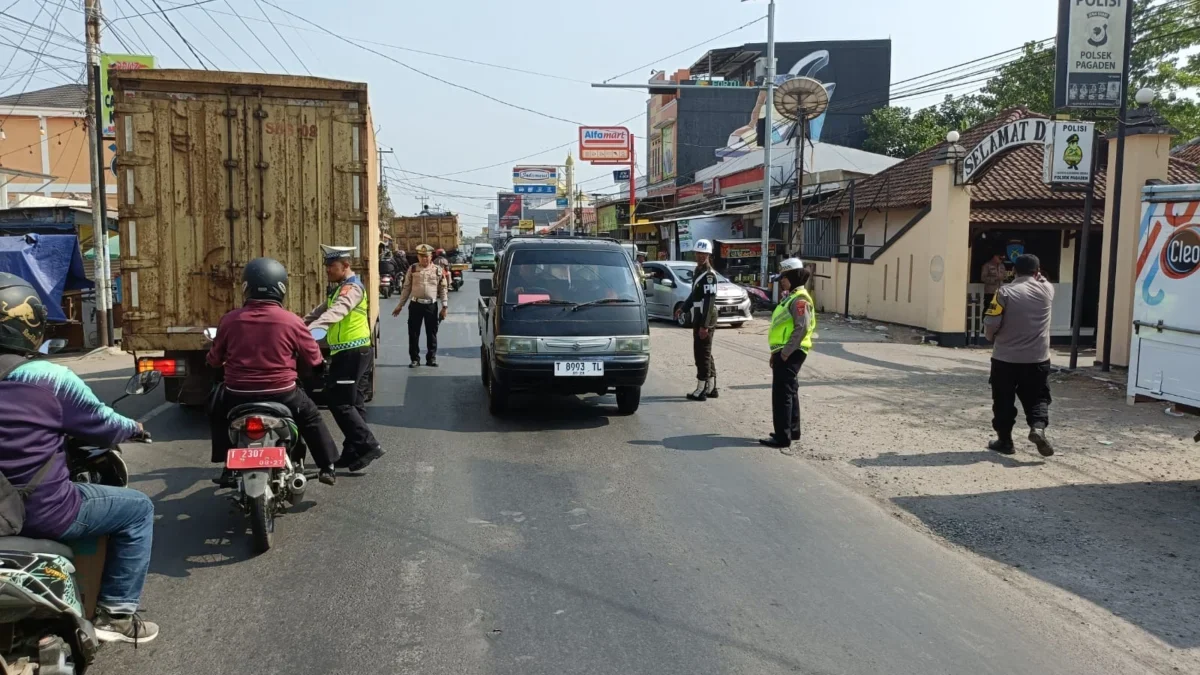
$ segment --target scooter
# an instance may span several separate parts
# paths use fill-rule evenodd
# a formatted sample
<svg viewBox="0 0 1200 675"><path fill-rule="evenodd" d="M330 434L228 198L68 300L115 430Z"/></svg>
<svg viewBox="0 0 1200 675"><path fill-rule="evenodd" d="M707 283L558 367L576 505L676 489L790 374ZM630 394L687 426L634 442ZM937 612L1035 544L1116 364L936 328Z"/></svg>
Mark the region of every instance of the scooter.
<svg viewBox="0 0 1200 675"><path fill-rule="evenodd" d="M82 675L92 663L100 645L90 621L85 617L77 572L72 562L75 553L63 542L14 537L0 537L0 672L4 675ZM128 481L128 470L117 447L97 448L72 438L67 438L67 467L73 481L124 487ZM125 394L113 401L112 406L129 396L144 395L161 384L161 372L149 371L134 375L126 385ZM144 433L134 441L150 443L150 435Z"/></svg>
<svg viewBox="0 0 1200 675"><path fill-rule="evenodd" d="M393 292L393 276L384 274L380 278L380 296L386 299L390 298Z"/></svg>
<svg viewBox="0 0 1200 675"><path fill-rule="evenodd" d="M454 291L458 291L464 284L464 279L462 270L453 269L450 271L451 279L451 289Z"/></svg>
<svg viewBox="0 0 1200 675"><path fill-rule="evenodd" d="M307 486L304 463L307 450L290 411L284 404L269 402L250 402L235 407L228 412L230 442L234 445L227 453L225 468L234 473L236 486L230 497L236 506L249 517L254 549L259 553L266 553L272 546L276 515L302 502ZM314 329L311 334L318 341L325 339L326 329ZM211 340L216 338L215 329L206 329L205 335Z"/></svg>

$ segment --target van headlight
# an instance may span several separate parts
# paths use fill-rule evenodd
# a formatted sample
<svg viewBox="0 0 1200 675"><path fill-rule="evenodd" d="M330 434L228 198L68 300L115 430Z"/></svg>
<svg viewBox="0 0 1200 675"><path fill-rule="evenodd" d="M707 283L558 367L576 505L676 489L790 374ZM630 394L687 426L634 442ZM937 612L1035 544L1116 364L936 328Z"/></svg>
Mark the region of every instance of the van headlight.
<svg viewBox="0 0 1200 675"><path fill-rule="evenodd" d="M495 339L495 351L499 354L519 354L536 353L536 342L534 338L498 336Z"/></svg>
<svg viewBox="0 0 1200 675"><path fill-rule="evenodd" d="M616 351L619 353L649 353L650 349L650 340L649 336L635 336L633 337L620 337L616 338Z"/></svg>

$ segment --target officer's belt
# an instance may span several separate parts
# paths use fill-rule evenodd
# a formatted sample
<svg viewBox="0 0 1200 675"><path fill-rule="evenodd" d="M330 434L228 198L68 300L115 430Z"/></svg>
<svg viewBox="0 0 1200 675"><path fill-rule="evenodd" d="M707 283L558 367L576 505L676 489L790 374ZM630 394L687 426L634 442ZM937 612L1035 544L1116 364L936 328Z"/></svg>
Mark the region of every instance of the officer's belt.
<svg viewBox="0 0 1200 675"><path fill-rule="evenodd" d="M435 300L431 299L421 299L413 298L412 302L420 304L432 304L436 302Z"/></svg>

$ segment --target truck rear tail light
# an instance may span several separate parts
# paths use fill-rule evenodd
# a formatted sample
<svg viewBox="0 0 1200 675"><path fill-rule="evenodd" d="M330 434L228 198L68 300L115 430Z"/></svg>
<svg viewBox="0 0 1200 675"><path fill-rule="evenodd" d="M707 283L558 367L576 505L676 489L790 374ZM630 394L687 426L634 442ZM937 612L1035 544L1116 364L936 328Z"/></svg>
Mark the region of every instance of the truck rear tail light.
<svg viewBox="0 0 1200 675"><path fill-rule="evenodd" d="M137 372L159 371L166 377L181 377L186 376L187 372L186 361L182 360L155 358L142 358L137 360Z"/></svg>

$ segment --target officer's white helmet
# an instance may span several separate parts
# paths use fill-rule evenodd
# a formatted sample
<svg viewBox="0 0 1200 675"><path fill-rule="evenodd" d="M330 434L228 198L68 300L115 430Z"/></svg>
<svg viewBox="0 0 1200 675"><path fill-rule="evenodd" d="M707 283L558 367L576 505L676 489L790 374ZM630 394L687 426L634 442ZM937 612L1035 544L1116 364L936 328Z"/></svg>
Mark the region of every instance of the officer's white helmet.
<svg viewBox="0 0 1200 675"><path fill-rule="evenodd" d="M697 253L707 254L711 255L714 250L710 241L706 239L701 239L694 244L693 251Z"/></svg>
<svg viewBox="0 0 1200 675"><path fill-rule="evenodd" d="M784 273L789 271L801 269L803 268L803 264L801 260L797 258L790 258L783 260L780 264L780 273Z"/></svg>

